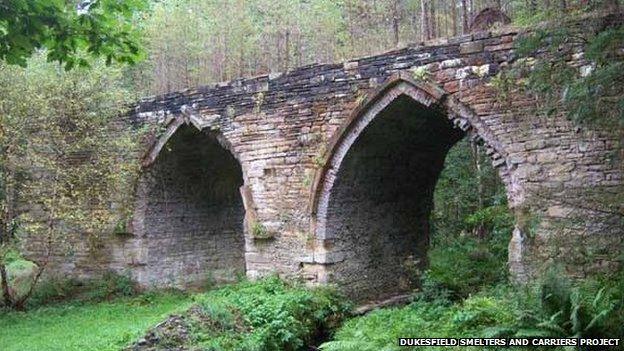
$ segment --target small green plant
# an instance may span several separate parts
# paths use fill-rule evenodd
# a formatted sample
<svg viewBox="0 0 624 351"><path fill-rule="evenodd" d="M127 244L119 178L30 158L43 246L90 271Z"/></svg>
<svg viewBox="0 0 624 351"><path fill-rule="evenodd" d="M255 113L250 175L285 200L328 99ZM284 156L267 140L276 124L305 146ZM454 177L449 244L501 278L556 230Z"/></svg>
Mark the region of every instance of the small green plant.
<svg viewBox="0 0 624 351"><path fill-rule="evenodd" d="M272 235L268 230L262 223L258 222L254 222L251 227L251 232L253 237L257 239L267 239L272 237Z"/></svg>
<svg viewBox="0 0 624 351"><path fill-rule="evenodd" d="M306 173L303 180L303 184L305 187L309 187L311 185L312 181L312 175L308 172L306 172Z"/></svg>
<svg viewBox="0 0 624 351"><path fill-rule="evenodd" d="M519 86L517 85L518 79L508 70L501 70L497 75L491 78L489 84L494 90L496 94L496 99L499 103L499 104L507 106L511 105L512 101L510 98L515 89Z"/></svg>
<svg viewBox="0 0 624 351"><path fill-rule="evenodd" d="M318 154L313 158L313 162L315 166L319 168L324 166L322 165L324 165L326 161L324 156L320 154Z"/></svg>
<svg viewBox="0 0 624 351"><path fill-rule="evenodd" d="M236 113L236 109L231 105L227 105L225 111L227 117L232 118L234 117Z"/></svg>
<svg viewBox="0 0 624 351"><path fill-rule="evenodd" d="M522 207L515 210L515 214L516 224L522 231L525 234L530 238L534 238L537 232L539 225L541 221L541 217L537 214L533 213L526 207Z"/></svg>
<svg viewBox="0 0 624 351"><path fill-rule="evenodd" d="M127 223L128 225L128 219L126 218L125 218L118 220L112 233L120 237L133 235L129 232L128 228Z"/></svg>
<svg viewBox="0 0 624 351"><path fill-rule="evenodd" d="M411 68L412 76L415 80L422 81L426 82L431 80L431 74L428 69L427 66L417 66L419 67L415 67Z"/></svg>
<svg viewBox="0 0 624 351"><path fill-rule="evenodd" d="M217 284L217 282L212 271L210 271L205 274L204 287L204 289L209 290L213 289Z"/></svg>
<svg viewBox="0 0 624 351"><path fill-rule="evenodd" d="M254 104L254 113L259 114L261 110L261 108L264 102L265 97L264 92L260 92L253 96Z"/></svg>
<svg viewBox="0 0 624 351"><path fill-rule="evenodd" d="M358 106L365 102L368 94L362 93L361 92L357 94L355 102Z"/></svg>

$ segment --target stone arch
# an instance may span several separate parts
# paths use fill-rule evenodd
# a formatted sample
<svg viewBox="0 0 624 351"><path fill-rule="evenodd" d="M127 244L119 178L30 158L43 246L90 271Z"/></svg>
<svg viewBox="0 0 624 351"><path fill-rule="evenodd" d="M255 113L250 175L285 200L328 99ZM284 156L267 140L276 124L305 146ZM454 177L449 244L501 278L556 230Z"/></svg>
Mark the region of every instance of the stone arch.
<svg viewBox="0 0 624 351"><path fill-rule="evenodd" d="M182 108L182 114L169 118L165 123L165 131L147 150L142 160L143 171L138 183L132 225L133 239L129 265L135 267L132 271L136 280L143 285L186 287L216 282L217 283L231 281L245 272L245 222L251 200L246 189L247 177L239 157L223 134L210 128L186 108Z"/></svg>
<svg viewBox="0 0 624 351"><path fill-rule="evenodd" d="M494 135L475 113L442 89L431 83L414 81L402 73L392 77L355 111L331 140L324 164L314 180L310 204L312 222L310 226L316 240L313 251L307 258L307 268L315 267L319 282L339 282L346 292L360 299L376 298L386 294L395 294L397 290L400 261L415 255L424 264L425 250L428 245L429 215L431 209L433 191L448 149L465 136L484 144L507 189L510 200L519 198L511 193L519 190L513 188L504 148ZM361 232L376 233L368 236L358 236ZM369 256L380 255L375 263ZM408 113L422 117L407 118ZM362 178L371 178L370 185Z"/></svg>

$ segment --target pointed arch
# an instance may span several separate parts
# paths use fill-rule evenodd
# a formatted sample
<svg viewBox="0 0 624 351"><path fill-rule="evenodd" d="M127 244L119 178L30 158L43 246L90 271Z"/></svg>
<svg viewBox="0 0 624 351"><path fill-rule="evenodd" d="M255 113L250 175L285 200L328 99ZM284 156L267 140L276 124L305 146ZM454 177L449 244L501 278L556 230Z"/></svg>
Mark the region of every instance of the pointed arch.
<svg viewBox="0 0 624 351"><path fill-rule="evenodd" d="M311 231L315 240L303 260L305 269L316 274L319 281L338 283L346 294L358 299L374 299L407 291L415 285L408 267L425 268L431 231L430 216L433 206L433 195L448 152L461 138L468 137L484 145L507 188L508 195L511 199L510 175L504 149L484 122L469 108L458 101L450 94L432 83L416 81L403 74L396 74L355 110L330 141L324 164L318 171L313 184L310 200Z"/></svg>
<svg viewBox="0 0 624 351"><path fill-rule="evenodd" d="M207 279L214 279L218 282L231 281L238 275L246 272L245 243L247 239L249 216L256 212L248 189L245 169L233 147L217 126L219 115L201 116L192 108L183 105L180 114L170 116L164 122L164 132L147 149L141 162L143 171L137 186L132 224L133 239L127 245L132 249L130 265L138 267L132 271L137 281L143 285L186 287L201 284Z"/></svg>
<svg viewBox="0 0 624 351"><path fill-rule="evenodd" d="M347 153L363 131L381 112L400 97L406 96L426 108L434 110L447 117L456 128L464 132L473 140L486 145L486 152L492 160L494 166L499 169L499 173L509 192L513 191L506 162L506 153L503 147L485 123L479 119L476 113L438 86L432 83L414 80L403 71L392 76L369 97L353 111L348 119L329 141L329 145L323 159L327 161L317 172L313 182L309 203L312 231L317 239L322 240L332 238L327 233L325 228L329 201L332 188L336 180L336 176Z"/></svg>
<svg viewBox="0 0 624 351"><path fill-rule="evenodd" d="M165 130L161 136L153 143L149 146L142 159L141 163L143 168L147 168L153 164L163 148L169 140L182 125L192 126L201 131L214 124L220 116L216 115L201 116L194 108L187 105L183 105L180 110L181 114L170 116L165 120L164 125ZM220 133L213 133L219 143L235 157L240 163L240 159L227 139Z"/></svg>

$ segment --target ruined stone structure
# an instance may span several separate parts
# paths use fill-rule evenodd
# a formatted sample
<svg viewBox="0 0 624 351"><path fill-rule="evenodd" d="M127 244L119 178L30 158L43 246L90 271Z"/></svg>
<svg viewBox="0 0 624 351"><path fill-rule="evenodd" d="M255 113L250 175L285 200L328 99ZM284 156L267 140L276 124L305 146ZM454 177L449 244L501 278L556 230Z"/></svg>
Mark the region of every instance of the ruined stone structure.
<svg viewBox="0 0 624 351"><path fill-rule="evenodd" d="M289 72L227 82L145 99L138 104L132 117L133 123L159 126L147 144L143 164L145 170L137 190L135 215L130 226L131 235L111 240L106 268L129 273L144 285L189 285L206 279L229 280L238 272L254 278L272 272L299 277L314 283L337 283L349 294L360 299L377 298L410 288L408 266L412 263L425 264L433 191L448 149L464 136L483 143L506 187L510 205L518 221L510 243L509 267L516 280L528 280L548 262L562 263L573 276L616 265L623 239L621 215L602 210L595 197L607 198L623 188L623 169L609 160L617 140L614 135L576 127L562 115L544 117L534 112L535 99L518 92L504 100L490 83L492 78L514 59L513 48L518 32L510 29L499 32L482 32L430 42L343 63L309 65ZM569 62L580 69L588 64L581 52ZM600 19L601 23L621 22L621 15ZM87 264L74 263L70 268L78 272Z"/></svg>

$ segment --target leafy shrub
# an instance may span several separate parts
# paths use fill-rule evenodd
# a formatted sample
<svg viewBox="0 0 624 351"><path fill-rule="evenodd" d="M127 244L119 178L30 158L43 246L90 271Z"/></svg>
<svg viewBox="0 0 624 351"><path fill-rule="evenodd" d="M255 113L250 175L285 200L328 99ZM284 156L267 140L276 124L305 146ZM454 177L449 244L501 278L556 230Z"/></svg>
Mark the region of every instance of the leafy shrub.
<svg viewBox="0 0 624 351"><path fill-rule="evenodd" d="M314 339L317 333L333 329L349 314L350 306L336 293L326 288L320 289L308 289L295 283L284 282L277 277L270 277L256 282L242 282L200 295L195 298L197 306L192 308L186 313L191 325L189 342L192 346L207 350L302 350Z"/></svg>
<svg viewBox="0 0 624 351"><path fill-rule="evenodd" d="M80 280L61 277L50 277L40 282L34 290L33 295L28 304L29 307L35 307L54 302L73 300L80 302L92 302L110 299L117 297L126 297L135 295L138 291L134 283L129 276L108 272L98 279Z"/></svg>
<svg viewBox="0 0 624 351"><path fill-rule="evenodd" d="M398 350L397 341L399 337L434 337L443 335L437 324L443 319L448 318L449 307L435 302L417 302L402 308L392 308L376 310L364 316L355 318L348 321L337 331L333 340L320 346L323 351L348 351L352 350L363 351L392 350Z"/></svg>
<svg viewBox="0 0 624 351"><path fill-rule="evenodd" d="M478 226L488 233L485 237L476 237L472 235L463 235L447 239L445 243L440 243L429 251L429 265L425 281L430 280L441 289L450 291L451 298L462 298L475 293L485 287L494 285L505 281L507 276L507 243L511 235L512 227L512 219L506 207L499 206L488 207L469 216L465 220L467 229L469 230Z"/></svg>
<svg viewBox="0 0 624 351"><path fill-rule="evenodd" d="M130 296L134 295L137 291L134 283L129 276L116 274L108 271L101 279L94 279L87 282L86 287L86 292L85 297L89 300L99 300L110 299L111 297Z"/></svg>
<svg viewBox="0 0 624 351"><path fill-rule="evenodd" d="M621 48L624 43L624 26L613 28L589 23L582 33L575 32L566 27L556 28L546 28L535 31L517 40L517 54L522 58L534 58L532 67L514 67L513 72L517 79L525 82L526 88L538 98L542 108L550 115L563 109L569 118L579 125L590 125L604 129L617 131L624 123L624 102L622 84L612 84L624 78L623 63L619 56ZM576 53L583 48L589 65L578 69L568 64L569 56Z"/></svg>
<svg viewBox="0 0 624 351"><path fill-rule="evenodd" d="M498 257L494 256L485 245L471 238L459 238L457 241L446 247L440 247L430 250L429 268L427 272L427 277L433 281L438 283L440 287L451 292L451 297L456 299L465 297L480 290L483 286L500 282L506 277L504 261L499 260Z"/></svg>
<svg viewBox="0 0 624 351"><path fill-rule="evenodd" d="M377 310L367 315L347 321L336 333L335 339L320 346L323 351L345 351L352 350L363 351L392 350L406 350L396 344L399 337L472 337L481 336L483 331L490 326L513 323L515 310L510 307L509 301L503 297L482 295L469 298L463 302L450 305L440 301L427 302L418 300L406 307ZM437 350L433 347L428 349Z"/></svg>
<svg viewBox="0 0 624 351"><path fill-rule="evenodd" d="M544 277L541 283L531 292L535 297L530 305L525 305L522 314L517 315L517 320L508 327L500 327L494 332L490 331L490 335L499 336L532 337L619 338L624 337L624 331L621 327L624 320L624 294L622 288L624 281L622 273L605 279L604 277L585 280L575 286L566 277L555 270L551 270Z"/></svg>

